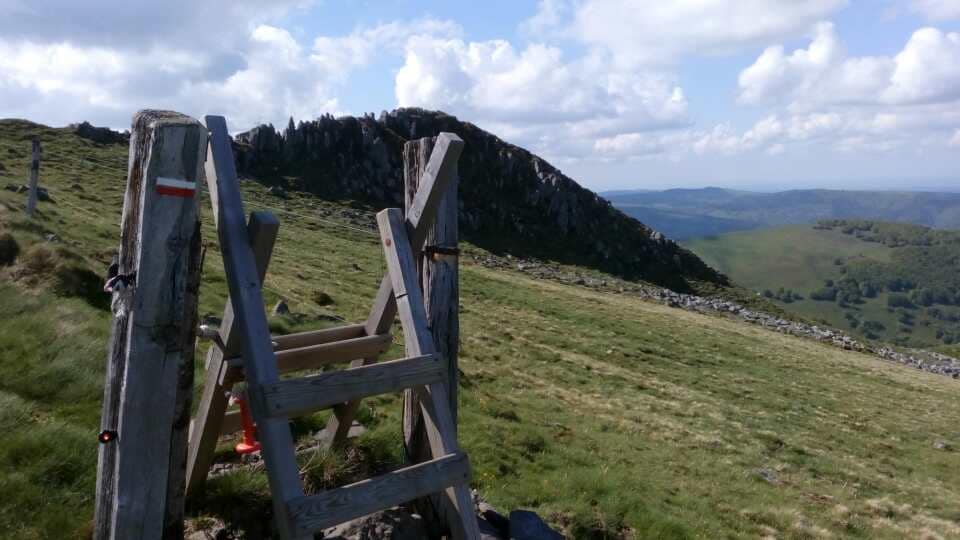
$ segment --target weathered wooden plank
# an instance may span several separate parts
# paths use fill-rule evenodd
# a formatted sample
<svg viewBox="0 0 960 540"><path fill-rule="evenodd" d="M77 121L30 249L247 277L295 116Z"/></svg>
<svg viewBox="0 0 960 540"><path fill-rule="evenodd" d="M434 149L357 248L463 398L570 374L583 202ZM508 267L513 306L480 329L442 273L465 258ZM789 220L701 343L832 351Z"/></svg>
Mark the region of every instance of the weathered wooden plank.
<svg viewBox="0 0 960 540"><path fill-rule="evenodd" d="M282 373L311 369L371 356L375 357L389 349L392 342L392 336L388 334L373 336L367 336L335 342L279 351L275 353L278 369ZM230 364L239 367L243 365L243 357L236 357L230 360ZM243 373L239 372L238 377L243 379Z"/></svg>
<svg viewBox="0 0 960 540"><path fill-rule="evenodd" d="M377 214L377 220L389 275L394 291L405 291L395 295L397 308L405 338L405 349L408 356L435 354L434 343L426 323L426 316L422 297L417 280L416 258L406 233L403 215L399 209L386 209ZM420 393L419 400L422 412L423 429L428 439L432 457L460 453L450 409L445 382L438 382L416 389ZM446 497L438 501L439 510L450 526L453 538L479 539L479 529L473 510L473 504L468 484L464 483L443 491Z"/></svg>
<svg viewBox="0 0 960 540"><path fill-rule="evenodd" d="M459 374L457 358L459 346L459 288L457 248L458 244L458 177L454 166L447 186L440 201L433 224L428 227L424 243L435 251L421 254L418 264L427 320L436 349L448 365L448 392L452 417L457 423ZM405 208L412 208L437 138L427 137L405 143L403 151ZM413 427L418 424L419 405L415 398L415 393L408 391L404 397L404 429L406 446L413 455L426 457L422 434L415 434Z"/></svg>
<svg viewBox="0 0 960 540"><path fill-rule="evenodd" d="M205 129L196 120L177 113L162 111L141 111L134 117L127 189L121 225L121 247L118 260L120 277L110 285L114 292L113 310L115 315L102 422L103 429L115 430L119 435L100 449L95 526L95 538L141 539L182 536L183 463L186 458L186 430L191 398L200 248L199 213L194 189L176 196L165 194L160 186L166 177L194 186L202 175L202 156L206 141Z"/></svg>
<svg viewBox="0 0 960 540"><path fill-rule="evenodd" d="M280 351L327 343L365 336L365 327L362 323L343 326L271 337L273 341L276 345L275 350Z"/></svg>
<svg viewBox="0 0 960 540"><path fill-rule="evenodd" d="M30 167L28 197L26 208L26 213L28 217L33 217L38 199L38 192L39 172L41 157L41 146L39 138L35 136L32 140L31 166Z"/></svg>
<svg viewBox="0 0 960 540"><path fill-rule="evenodd" d="M420 251L429 229L432 225L445 192L456 173L456 165L465 143L456 135L451 133L440 133L427 166L420 180L417 194L413 199L406 217L407 234L416 253ZM395 315L392 286L388 278L384 277L375 299L374 306L367 320L367 332L372 333L386 324L388 329Z"/></svg>
<svg viewBox="0 0 960 540"><path fill-rule="evenodd" d="M202 397L196 415L196 420L192 423L187 465L187 493L192 494L202 485L206 478L213 459L218 436L222 431L221 423L228 405L227 395L237 378L227 375L230 367L226 355L238 355L241 347L238 325L234 317L232 302L228 298L219 330L220 341L224 346L223 350L215 344L210 346L207 356L206 373ZM247 226L247 233L254 256L257 274L261 284L265 277L279 229L279 221L270 212L253 212Z"/></svg>
<svg viewBox="0 0 960 540"><path fill-rule="evenodd" d="M259 395L252 398L262 400L264 410L271 416L294 416L330 407L336 404L375 395L397 392L406 388L425 385L443 381L446 375L443 362L435 354L384 362L361 367L345 369L297 379L291 379L259 386Z"/></svg>
<svg viewBox="0 0 960 540"><path fill-rule="evenodd" d="M245 377L251 386L276 382L279 376L271 342L259 279L256 273L253 252L246 238L243 206L229 137L225 120L218 116L207 116L205 120L211 136L206 169L208 188L217 205L213 210L218 216L218 230L230 295L242 339ZM286 418L266 418L254 406L252 412L256 421L274 504L275 518L283 538L291 538L286 502L303 496L294 455L293 438Z"/></svg>
<svg viewBox="0 0 960 540"><path fill-rule="evenodd" d="M289 509L291 528L298 534L304 535L386 508L397 505L433 492L440 491L449 486L468 482L470 474L469 462L465 454L453 454L430 461L402 468L384 475L308 497L304 497L290 502Z"/></svg>

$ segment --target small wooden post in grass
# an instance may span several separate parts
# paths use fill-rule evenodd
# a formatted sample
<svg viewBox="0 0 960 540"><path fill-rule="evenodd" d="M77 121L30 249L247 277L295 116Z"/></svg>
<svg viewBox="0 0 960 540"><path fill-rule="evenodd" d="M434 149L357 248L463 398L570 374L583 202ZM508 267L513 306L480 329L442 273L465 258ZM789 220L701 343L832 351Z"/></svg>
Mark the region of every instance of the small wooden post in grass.
<svg viewBox="0 0 960 540"><path fill-rule="evenodd" d="M202 180L208 130L196 120L175 112L145 110L134 115L131 138L128 178L121 223L121 240L117 273L104 287L113 293L113 320L102 415L95 517L95 539L153 539L182 537L186 451L193 382L193 363L200 267L200 231L197 182Z"/></svg>
<svg viewBox="0 0 960 540"><path fill-rule="evenodd" d="M32 218L34 214L37 202L38 192L39 171L41 156L41 146L39 138L35 136L32 140L32 156L30 170L28 197L26 209L27 216Z"/></svg>

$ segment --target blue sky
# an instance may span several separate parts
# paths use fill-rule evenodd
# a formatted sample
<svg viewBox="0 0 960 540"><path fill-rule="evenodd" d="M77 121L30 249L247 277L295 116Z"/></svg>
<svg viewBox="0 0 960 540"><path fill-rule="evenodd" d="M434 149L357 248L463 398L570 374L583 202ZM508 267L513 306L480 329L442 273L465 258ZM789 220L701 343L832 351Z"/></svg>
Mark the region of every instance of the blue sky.
<svg viewBox="0 0 960 540"><path fill-rule="evenodd" d="M285 123L289 116L305 120L324 114L358 114L411 105L444 110L540 154L592 190L714 185L765 190L809 187L860 188L959 187L960 177L960 0L672 0L570 0L455 2L291 0L264 3L257 0L170 0L162 4L97 0L0 0L0 117L23 117L57 126L84 120L123 129L137 108L171 108L193 115L224 113L235 131L262 122Z"/></svg>

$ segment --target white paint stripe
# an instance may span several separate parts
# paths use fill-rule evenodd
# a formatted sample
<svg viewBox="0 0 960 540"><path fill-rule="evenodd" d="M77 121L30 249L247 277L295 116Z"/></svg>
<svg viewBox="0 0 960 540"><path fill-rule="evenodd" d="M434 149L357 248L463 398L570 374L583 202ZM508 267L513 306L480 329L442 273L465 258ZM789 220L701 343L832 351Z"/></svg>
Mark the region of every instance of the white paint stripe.
<svg viewBox="0 0 960 540"><path fill-rule="evenodd" d="M195 190L196 186L196 183L178 179L162 177L157 177L157 185L160 186L170 187L180 189L184 189Z"/></svg>

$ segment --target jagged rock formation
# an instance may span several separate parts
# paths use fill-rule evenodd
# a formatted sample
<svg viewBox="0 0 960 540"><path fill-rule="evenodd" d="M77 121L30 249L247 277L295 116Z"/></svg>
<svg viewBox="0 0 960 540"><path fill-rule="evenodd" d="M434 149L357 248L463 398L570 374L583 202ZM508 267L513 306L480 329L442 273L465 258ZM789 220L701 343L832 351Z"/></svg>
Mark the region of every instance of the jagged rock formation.
<svg viewBox="0 0 960 540"><path fill-rule="evenodd" d="M467 143L459 163L460 180L461 232L466 238L492 251L548 258L565 262L589 265L628 278L641 278L679 290L690 290L689 279L727 284L726 278L703 263L699 258L645 225L613 208L610 203L584 188L539 157L455 117L421 109L399 109L379 116L333 118L328 115L313 121L294 124L292 119L282 134L269 124L260 126L237 136L235 148L239 172L265 182L324 195L359 199L402 207L402 146L406 140L435 135L442 131L457 133Z"/></svg>
<svg viewBox="0 0 960 540"><path fill-rule="evenodd" d="M113 144L128 143L130 135L129 131L121 133L112 130L106 127L98 127L94 126L88 122L86 121L77 124L72 124L68 127L74 131L78 136L102 144Z"/></svg>

